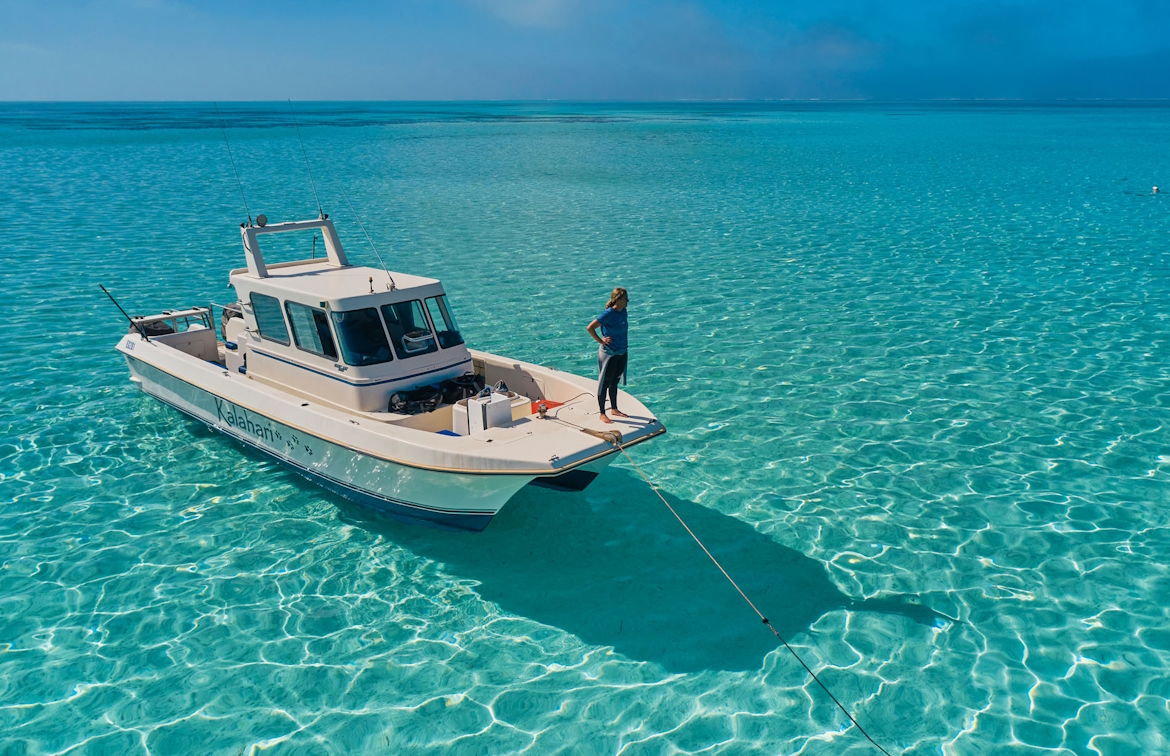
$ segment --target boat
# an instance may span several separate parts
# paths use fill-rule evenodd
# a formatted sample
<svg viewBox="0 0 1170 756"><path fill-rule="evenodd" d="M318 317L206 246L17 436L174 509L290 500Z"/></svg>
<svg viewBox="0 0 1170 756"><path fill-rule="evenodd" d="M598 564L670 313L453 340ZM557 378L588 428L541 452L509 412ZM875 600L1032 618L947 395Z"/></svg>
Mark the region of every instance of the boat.
<svg viewBox="0 0 1170 756"><path fill-rule="evenodd" d="M395 517L473 531L482 530L516 493L530 484L563 491L582 491L624 449L664 433L665 427L640 401L621 390L618 403L629 417L607 425L599 419L595 380L467 347L441 280L350 264L331 220L322 212L316 220L270 223L263 216L240 226L247 267L231 270L228 279L238 301L225 305L196 306L131 318L129 333L117 341L134 383L153 398L278 461L330 491ZM319 233L326 253L312 258L266 265L259 241L269 234Z"/></svg>

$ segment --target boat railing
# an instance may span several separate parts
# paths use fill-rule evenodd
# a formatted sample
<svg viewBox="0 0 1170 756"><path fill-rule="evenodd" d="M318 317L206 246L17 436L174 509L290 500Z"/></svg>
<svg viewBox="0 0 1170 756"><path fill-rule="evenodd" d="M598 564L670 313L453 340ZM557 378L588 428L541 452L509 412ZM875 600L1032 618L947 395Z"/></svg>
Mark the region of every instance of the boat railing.
<svg viewBox="0 0 1170 756"><path fill-rule="evenodd" d="M144 332L153 342L166 345L200 359L220 363L219 350L216 338L216 333L209 307L194 307L184 310L170 311L148 316L135 316L132 320L131 333Z"/></svg>
<svg viewBox="0 0 1170 756"><path fill-rule="evenodd" d="M168 310L158 314L147 316L136 315L132 319L133 323L146 327L148 335L153 330L147 327L162 322L174 332L180 332L188 330L193 323L208 328L212 328L211 315L211 309L207 307L193 307L176 311ZM133 325L130 331L137 331L137 325Z"/></svg>

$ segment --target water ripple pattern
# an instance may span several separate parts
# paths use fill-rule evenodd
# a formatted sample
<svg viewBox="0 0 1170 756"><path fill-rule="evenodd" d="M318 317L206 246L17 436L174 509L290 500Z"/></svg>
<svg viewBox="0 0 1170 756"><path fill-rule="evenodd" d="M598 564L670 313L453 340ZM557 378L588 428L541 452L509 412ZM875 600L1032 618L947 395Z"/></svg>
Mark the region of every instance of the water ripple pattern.
<svg viewBox="0 0 1170 756"><path fill-rule="evenodd" d="M905 754L1150 754L1170 751L1170 580L1169 197L1149 187L1170 184L1170 109L1164 105L860 104L575 105L571 104L298 105L301 128L322 198L354 260L375 262L339 192L347 191L392 268L441 277L473 346L590 375L596 365L585 327L615 284L631 290L631 386L671 431L632 453L732 575L882 745ZM581 495L524 490L483 534L452 533L389 521L340 500L137 392L112 347L126 325L96 285L103 282L135 313L227 299L227 270L242 265L237 225L245 217L211 105L0 105L0 206L5 207L0 430L0 754L869 754L874 752L772 637L630 468L619 461ZM275 220L312 217L316 209L286 105L221 105L251 209Z"/></svg>

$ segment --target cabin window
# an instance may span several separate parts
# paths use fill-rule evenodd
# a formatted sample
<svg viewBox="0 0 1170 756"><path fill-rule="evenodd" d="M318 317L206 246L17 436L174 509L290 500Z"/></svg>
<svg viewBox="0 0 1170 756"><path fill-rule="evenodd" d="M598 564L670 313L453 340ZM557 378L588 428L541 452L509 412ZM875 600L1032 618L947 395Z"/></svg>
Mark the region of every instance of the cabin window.
<svg viewBox="0 0 1170 756"><path fill-rule="evenodd" d="M428 324L420 300L383 305L381 309L395 351L400 360L436 351L438 346Z"/></svg>
<svg viewBox="0 0 1170 756"><path fill-rule="evenodd" d="M288 330L278 300L273 297L252 292L250 296L250 301L259 332L262 338L282 344L286 346L290 344Z"/></svg>
<svg viewBox="0 0 1170 756"><path fill-rule="evenodd" d="M297 347L303 350L331 360L337 360L338 356L329 325L326 313L322 310L293 302L285 302Z"/></svg>
<svg viewBox="0 0 1170 756"><path fill-rule="evenodd" d="M346 364L353 366L363 366L384 363L392 359L391 350L381 320L375 307L349 311L335 311L331 312L342 356Z"/></svg>
<svg viewBox="0 0 1170 756"><path fill-rule="evenodd" d="M445 295L425 299L440 345L444 349L465 343L455 319L449 308Z"/></svg>

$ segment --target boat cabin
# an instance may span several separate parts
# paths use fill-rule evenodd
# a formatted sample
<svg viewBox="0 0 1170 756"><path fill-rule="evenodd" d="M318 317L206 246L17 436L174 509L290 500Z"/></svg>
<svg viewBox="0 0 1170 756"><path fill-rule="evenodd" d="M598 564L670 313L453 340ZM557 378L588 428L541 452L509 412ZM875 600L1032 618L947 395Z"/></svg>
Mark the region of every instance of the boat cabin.
<svg viewBox="0 0 1170 756"><path fill-rule="evenodd" d="M472 360L439 280L349 264L332 222L325 215L316 220L241 227L241 234L248 266L231 271L230 280L240 303L229 309L224 321L226 367L285 390L354 411L385 413L394 394L463 377L473 371ZM259 245L264 235L316 230L323 236L326 257L266 265Z"/></svg>

